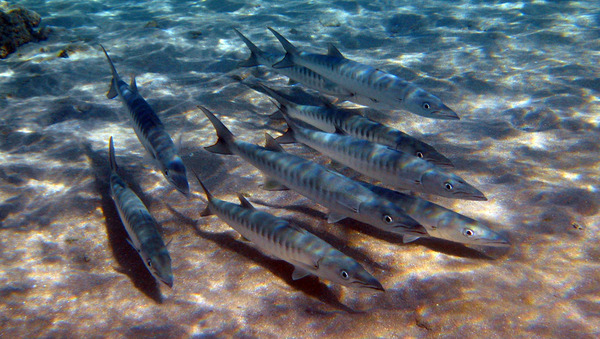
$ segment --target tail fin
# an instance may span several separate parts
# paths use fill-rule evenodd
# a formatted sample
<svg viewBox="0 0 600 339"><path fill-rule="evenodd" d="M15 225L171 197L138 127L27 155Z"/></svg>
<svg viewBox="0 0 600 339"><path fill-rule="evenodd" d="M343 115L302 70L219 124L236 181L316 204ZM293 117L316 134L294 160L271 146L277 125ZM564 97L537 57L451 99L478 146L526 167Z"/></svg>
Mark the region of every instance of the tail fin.
<svg viewBox="0 0 600 339"><path fill-rule="evenodd" d="M229 148L229 144L235 140L234 136L219 119L214 116L215 115L203 106L196 106L201 109L213 125L216 131L218 139L214 145L204 148L209 152L221 154L233 154Z"/></svg>
<svg viewBox="0 0 600 339"><path fill-rule="evenodd" d="M250 57L246 60L239 63L238 66L241 67L251 67L261 65L258 61L257 56L259 56L263 55L263 51L262 51L253 43L246 37L240 32L237 29L233 28L234 30L247 46L250 49L251 53Z"/></svg>
<svg viewBox="0 0 600 339"><path fill-rule="evenodd" d="M109 160L111 171L115 171L116 172L118 168L116 161L114 146L112 135L109 140Z"/></svg>
<svg viewBox="0 0 600 339"><path fill-rule="evenodd" d="M291 44L288 40L279 33L272 28L271 27L267 27L275 36L280 42L287 53L294 54L298 54L298 51L295 46Z"/></svg>
<svg viewBox="0 0 600 339"><path fill-rule="evenodd" d="M109 91L107 93L107 98L111 99L117 96L117 92L115 86L115 80L119 80L119 76L113 63L107 52L104 47L100 44L100 46L104 52L109 64L113 78Z"/></svg>
<svg viewBox="0 0 600 339"><path fill-rule="evenodd" d="M209 207L211 202L214 198L212 195L199 178L199 177L193 168L192 171L196 178L199 183L203 189L207 197L208 203L206 207L200 214L200 216L208 216L214 214L210 211L210 207Z"/></svg>
<svg viewBox="0 0 600 339"><path fill-rule="evenodd" d="M289 41L276 31L270 27L267 27L275 36L279 41L282 45L285 50L286 50L286 54L284 58L280 61L272 65L273 68L282 68L291 67L295 65L294 60L294 56L299 53L296 47L292 45Z"/></svg>

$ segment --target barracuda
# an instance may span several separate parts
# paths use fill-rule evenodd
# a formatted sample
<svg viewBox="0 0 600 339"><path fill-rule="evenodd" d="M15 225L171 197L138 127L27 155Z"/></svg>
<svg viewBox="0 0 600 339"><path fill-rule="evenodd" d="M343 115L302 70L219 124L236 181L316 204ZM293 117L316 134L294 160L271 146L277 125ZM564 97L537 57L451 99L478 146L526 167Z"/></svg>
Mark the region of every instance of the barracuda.
<svg viewBox="0 0 600 339"><path fill-rule="evenodd" d="M129 236L128 242L134 247L142 259L148 269L154 277L168 286L173 287L173 277L171 265L171 259L162 238L159 233L157 223L138 196L132 191L118 174L113 141L112 137L110 137L109 146L109 161L111 170L110 179L110 186L111 196L117 208L121 220Z"/></svg>
<svg viewBox="0 0 600 339"><path fill-rule="evenodd" d="M279 102L281 110L290 117L307 123L323 131L330 133L340 130L351 136L387 146L392 150L401 151L423 159L441 167L453 167L451 161L435 150L432 146L396 129L388 127L365 117L353 110L338 108L330 104L323 106L314 106L295 104L276 91L263 85L260 85L269 95Z"/></svg>
<svg viewBox="0 0 600 339"><path fill-rule="evenodd" d="M285 58L271 67L276 68L284 68L296 66L304 66L353 93L348 97L344 99L375 108L396 110L401 109L428 118L454 120L459 119L458 115L448 107L437 97L411 83L396 76L366 65L345 58L334 46L330 44L328 54L324 55L301 52L279 33L269 27L269 29L280 42L286 51Z"/></svg>
<svg viewBox="0 0 600 339"><path fill-rule="evenodd" d="M101 46L107 59L111 69L112 75L111 85L106 97L110 99L119 96L128 108L131 117L133 121L134 130L141 143L156 161L161 171L168 181L179 191L185 195L189 194L189 188L185 166L172 140L157 115L149 105L139 93L136 84L135 79L133 77L129 86L120 78L112 61L103 46Z"/></svg>
<svg viewBox="0 0 600 339"><path fill-rule="evenodd" d="M501 235L493 231L483 224L475 220L423 199L366 183L361 183L367 188L377 194L386 198L403 209L412 217L424 225L428 232L429 236L442 239L465 244L498 247L509 247L510 243ZM402 238L405 243L417 240L418 236L407 235Z"/></svg>
<svg viewBox="0 0 600 339"><path fill-rule="evenodd" d="M449 198L472 200L487 200L484 194L455 174L449 173L431 163L403 152L392 150L385 146L368 141L337 133L328 133L310 129L300 126L284 114L289 127L288 131L278 139L282 142L300 142L312 148L336 161L365 175L390 185L397 187L441 196Z"/></svg>
<svg viewBox="0 0 600 339"><path fill-rule="evenodd" d="M262 147L249 143L236 140L232 133L206 108L199 106L216 129L218 139L216 144L205 148L210 152L222 154L235 154L241 157L259 169L266 177L264 188L273 190L289 188L329 209L328 222L333 223L348 217L360 221L389 232L401 234L413 234L421 236L426 234L424 228L413 219L407 216L401 208L395 206L354 181L336 172L331 171L313 162L285 152L273 138L266 134L267 142L266 147Z"/></svg>
<svg viewBox="0 0 600 339"><path fill-rule="evenodd" d="M214 198L196 174L197 179L206 194L208 202L206 209L202 212L200 216L216 215L228 224L245 238L253 243L264 252L292 264L295 268L292 277L294 281L311 274L330 281L350 287L369 288L384 291L382 285L358 263L318 237L301 228L271 214L255 209L242 195L238 195L241 205L236 204Z"/></svg>
<svg viewBox="0 0 600 339"><path fill-rule="evenodd" d="M325 78L305 67L299 66L293 66L286 68L274 68L271 66L281 60L282 56L268 53L261 50L246 37L235 28L234 30L251 51L250 57L245 61L240 63L239 66L244 67L251 67L261 65L266 66L276 72L288 77L291 83L298 82L323 93L338 97L347 97L351 95L350 92L337 84Z"/></svg>

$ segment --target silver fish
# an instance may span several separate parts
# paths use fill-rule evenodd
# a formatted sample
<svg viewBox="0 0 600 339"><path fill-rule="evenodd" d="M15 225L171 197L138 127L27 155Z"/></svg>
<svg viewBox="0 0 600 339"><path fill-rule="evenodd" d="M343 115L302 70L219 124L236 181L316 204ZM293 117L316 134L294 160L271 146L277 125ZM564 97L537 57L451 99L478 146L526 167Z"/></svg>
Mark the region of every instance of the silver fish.
<svg viewBox="0 0 600 339"><path fill-rule="evenodd" d="M299 66L293 66L286 68L274 68L271 66L281 60L282 55L276 55L265 52L261 50L246 37L235 28L234 30L251 51L250 57L238 65L244 67L249 67L261 65L267 66L274 71L288 77L291 84L299 82L311 88L319 91L323 93L338 97L346 97L352 94L347 90L335 83L325 78L305 67Z"/></svg>
<svg viewBox="0 0 600 339"><path fill-rule="evenodd" d="M154 277L168 286L173 287L173 277L171 265L171 259L161 236L158 231L157 223L139 197L132 191L118 174L113 141L112 137L110 137L109 146L109 161L111 170L110 179L110 186L111 196L116 206L121 219L129 236L128 242L134 247L142 259L148 269Z"/></svg>
<svg viewBox="0 0 600 339"><path fill-rule="evenodd" d="M465 244L498 247L506 247L510 246L510 242L501 235L493 231L483 224L475 220L438 205L417 197L412 196L388 189L366 183L361 183L366 187L375 193L386 198L402 208L412 217L424 225L428 232L429 236L442 239ZM405 243L411 242L417 240L419 236L407 235L402 238Z"/></svg>
<svg viewBox="0 0 600 339"><path fill-rule="evenodd" d="M292 276L293 280L297 280L312 274L339 284L352 287L369 288L384 291L382 285L358 263L318 237L299 227L285 220L254 208L242 195L238 195L241 205L235 204L215 198L198 178L208 200L207 208L201 213L201 216L217 215L245 238L250 241L267 254L277 257L293 265L295 269Z"/></svg>
<svg viewBox="0 0 600 339"><path fill-rule="evenodd" d="M179 191L185 195L189 194L189 187L187 179L185 166L172 140L157 115L149 105L139 93L135 81L135 77L131 79L131 84L127 85L120 77L117 72L112 61L103 46L101 46L110 66L112 74L111 86L107 94L107 98L111 99L119 95L129 110L130 115L134 123L134 130L140 141L149 153L156 159L160 169L169 182Z"/></svg>
<svg viewBox="0 0 600 339"><path fill-rule="evenodd" d="M423 159L441 167L453 167L451 161L426 143L405 133L369 119L363 116L355 110L343 109L330 104L322 106L302 105L292 102L276 91L261 84L260 86L272 97L278 101L283 112L292 118L305 122L325 132L334 133L337 129L351 136L387 146L394 150L404 152Z"/></svg>
<svg viewBox="0 0 600 339"><path fill-rule="evenodd" d="M206 148L209 152L224 154L235 154L241 157L259 169L266 177L264 188L273 190L289 188L329 209L328 222L333 223L348 217L355 219L392 233L425 235L426 233L422 226L406 215L402 209L394 205L352 180L338 173L327 169L313 162L285 152L273 138L266 134L266 147L262 147L249 143L237 140L229 130L206 108L199 106L216 129L218 140L216 144Z"/></svg>
<svg viewBox="0 0 600 339"><path fill-rule="evenodd" d="M358 172L387 184L397 187L451 198L471 200L487 200L484 194L455 174L449 173L431 163L403 152L392 150L385 146L368 141L337 133L327 133L303 127L297 124L284 114L289 127L288 131L282 136L277 139L283 143L296 141L304 144L340 163Z"/></svg>
<svg viewBox="0 0 600 339"><path fill-rule="evenodd" d="M452 120L459 119L458 115L443 103L439 98L415 85L396 76L366 65L345 58L331 43L327 55L315 54L301 52L279 33L269 27L269 29L280 42L286 51L286 55L283 60L273 65L274 68L283 68L295 66L303 66L308 68L346 89L354 95L344 99L375 108L396 110L401 109L428 118Z"/></svg>

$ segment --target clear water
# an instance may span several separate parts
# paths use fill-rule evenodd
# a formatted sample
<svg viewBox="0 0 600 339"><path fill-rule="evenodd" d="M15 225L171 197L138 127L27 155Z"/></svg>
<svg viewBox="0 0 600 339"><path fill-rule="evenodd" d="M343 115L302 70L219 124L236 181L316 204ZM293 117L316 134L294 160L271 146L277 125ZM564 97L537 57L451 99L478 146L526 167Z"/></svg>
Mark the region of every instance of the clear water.
<svg viewBox="0 0 600 339"><path fill-rule="evenodd" d="M39 13L52 31L49 40L22 46L0 65L0 337L184 337L210 335L225 337L337 336L354 337L540 337L581 338L598 336L600 325L599 174L600 7L596 1L231 1L109 1L26 0L12 1ZM456 172L483 191L490 201L476 202L423 197L488 224L511 239L511 249L471 248L458 244L428 239L409 244L352 220L327 225L323 208L292 192L265 192L259 171L239 158L211 154L202 149L215 141L213 128L195 105L201 104L214 111L241 140L262 144L264 131L277 136L285 126L262 115L275 111L267 97L238 83L232 75L265 78L273 86L285 86L286 78L262 69L237 69L237 62L248 57L248 50L231 28L238 28L260 47L277 52L281 47L265 27L274 27L305 51L322 52L331 41L349 58L395 73L439 96L462 117L460 121L436 121L401 112L366 111L369 116L418 137L436 147L456 164ZM106 99L111 74L98 44L102 43L108 50L125 81L135 74L141 94L149 101L176 140L180 139L185 161L197 171L217 197L234 202L236 193L245 193L260 209L291 219L361 262L387 288L385 293L347 289L313 277L292 282L292 266L262 254L216 217L199 218L205 199L198 193L188 200L169 186L137 140L121 101ZM122 172L159 221L173 260L175 283L172 290L156 284L130 245L108 193L107 143L113 135ZM285 146L291 152L325 163L325 158L301 146ZM65 48L70 58L56 57ZM200 189L190 180L194 193Z"/></svg>

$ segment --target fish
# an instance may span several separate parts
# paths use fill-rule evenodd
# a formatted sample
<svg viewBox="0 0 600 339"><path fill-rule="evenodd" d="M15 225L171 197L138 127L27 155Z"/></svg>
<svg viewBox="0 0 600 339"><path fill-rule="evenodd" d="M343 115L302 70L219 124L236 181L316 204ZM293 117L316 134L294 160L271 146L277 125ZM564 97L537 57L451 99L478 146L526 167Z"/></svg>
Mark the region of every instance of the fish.
<svg viewBox="0 0 600 339"><path fill-rule="evenodd" d="M155 278L171 288L173 285L173 276L170 256L161 236L158 231L158 224L139 197L129 188L125 181L121 178L117 172L118 169L116 161L112 135L109 141L109 162L111 171L110 178L110 190L111 196L117 208L121 220L126 230L129 237L127 240L138 253L147 268Z"/></svg>
<svg viewBox="0 0 600 339"><path fill-rule="evenodd" d="M460 177L424 160L400 151L392 150L385 146L339 133L328 133L301 126L284 114L289 127L285 134L278 138L281 143L299 142L362 174L398 188L407 189L423 193L432 194L448 198L483 201L487 200L483 193L468 183Z"/></svg>
<svg viewBox="0 0 600 339"><path fill-rule="evenodd" d="M161 171L167 180L180 192L185 195L189 195L189 186L187 178L185 165L177 152L177 148L157 115L151 107L138 92L134 76L129 86L120 78L112 61L104 47L101 45L110 67L112 74L111 86L107 94L107 98L112 99L119 95L128 108L131 117L133 121L134 130L140 142L156 161Z"/></svg>
<svg viewBox="0 0 600 339"><path fill-rule="evenodd" d="M399 130L389 127L363 116L355 110L340 108L328 103L322 106L300 105L286 98L280 93L260 83L265 92L279 103L279 109L290 117L307 123L325 132L332 133L339 130L348 135L386 146L393 150L404 152L432 163L440 167L453 167L452 162L430 145Z"/></svg>
<svg viewBox="0 0 600 339"><path fill-rule="evenodd" d="M263 252L292 264L295 268L292 275L293 281L312 275L343 285L351 287L367 288L384 291L383 287L379 281L369 273L356 261L338 250L323 240L304 229L283 219L263 211L257 210L246 198L239 194L240 205L215 198L197 176L198 181L206 194L208 204L200 216L216 215L228 224L244 238L252 242Z"/></svg>
<svg viewBox="0 0 600 339"><path fill-rule="evenodd" d="M392 233L426 235L424 227L406 215L404 211L387 200L380 197L351 179L328 169L314 162L286 152L282 148L269 134L265 133L266 143L265 147L237 140L227 127L206 108L198 106L204 113L215 128L218 139L214 145L204 148L210 152L221 154L236 154L260 170L265 176L265 183L263 188L269 190L278 190L291 189L317 203L329 209L328 222L333 223L348 217Z"/></svg>
<svg viewBox="0 0 600 339"><path fill-rule="evenodd" d="M412 217L423 225L427 230L429 237L438 238L463 244L487 246L494 247L509 247L510 243L505 237L478 221L423 199L385 188L367 183L361 182L362 185L377 194L386 198L402 208ZM403 243L408 243L416 240L420 237L412 235L407 235L403 237Z"/></svg>
<svg viewBox="0 0 600 339"><path fill-rule="evenodd" d="M284 68L296 66L303 66L349 90L353 94L344 99L375 108L394 110L401 109L420 116L436 119L451 120L458 120L459 116L436 96L413 84L396 76L367 65L353 61L344 57L338 49L331 43L328 47L328 54L324 55L301 52L284 37L272 28L268 27L282 45L286 52L285 57L280 61L272 65L273 68Z"/></svg>
<svg viewBox="0 0 600 339"><path fill-rule="evenodd" d="M266 66L272 70L289 78L290 84L301 83L310 88L329 95L337 97L346 97L351 95L350 91L325 78L305 67L299 66L293 66L286 68L274 68L271 66L282 59L284 55L277 55L265 52L260 49L239 31L234 28L234 30L251 51L250 57L237 65L241 67L251 67L261 65Z"/></svg>

